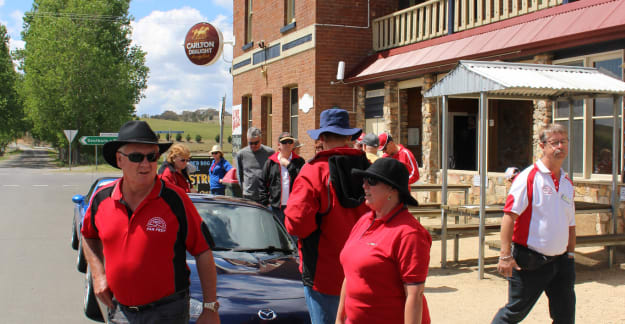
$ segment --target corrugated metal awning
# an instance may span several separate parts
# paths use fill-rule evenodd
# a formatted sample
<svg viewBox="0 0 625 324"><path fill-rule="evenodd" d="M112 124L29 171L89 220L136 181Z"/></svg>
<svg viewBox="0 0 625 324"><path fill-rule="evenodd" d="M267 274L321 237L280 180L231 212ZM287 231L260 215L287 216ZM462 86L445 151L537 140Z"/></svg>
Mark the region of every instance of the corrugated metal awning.
<svg viewBox="0 0 625 324"><path fill-rule="evenodd" d="M603 73L595 68L500 62L460 61L456 67L424 94L425 98L446 96L455 97L479 97L480 93L484 92L491 98L537 99L544 98L591 96L625 95L625 82Z"/></svg>

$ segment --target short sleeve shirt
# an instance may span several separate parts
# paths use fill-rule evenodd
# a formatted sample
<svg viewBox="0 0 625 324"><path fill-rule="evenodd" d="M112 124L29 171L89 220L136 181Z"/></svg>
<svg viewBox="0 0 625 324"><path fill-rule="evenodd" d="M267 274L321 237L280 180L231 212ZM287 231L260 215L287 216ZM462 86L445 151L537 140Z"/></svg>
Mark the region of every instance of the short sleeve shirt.
<svg viewBox="0 0 625 324"><path fill-rule="evenodd" d="M420 284L425 282L428 271L431 242L431 236L401 204L382 219L374 219L374 212L369 212L362 216L354 227L340 255L341 263L344 269L346 290L345 307L346 314L350 323L404 323L404 313L405 299L404 284ZM429 312L424 298L422 323L430 323Z"/></svg>
<svg viewBox="0 0 625 324"><path fill-rule="evenodd" d="M562 169L560 179L554 179L552 173L539 159L534 165L527 168L515 177L510 189L503 212L510 212L520 216L515 220L512 241L549 256L560 255L567 250L569 235L569 227L575 226L574 186Z"/></svg>
<svg viewBox="0 0 625 324"><path fill-rule="evenodd" d="M123 180L119 180L100 190L96 193L83 221L82 234L88 239L99 239L102 243L106 267L106 279L116 299L123 305L134 306L147 304L189 287L189 270L186 263L186 252L198 255L209 249L210 235L207 228L188 196L177 186L166 185L162 180L157 180L152 190L133 213L124 202L120 188Z"/></svg>

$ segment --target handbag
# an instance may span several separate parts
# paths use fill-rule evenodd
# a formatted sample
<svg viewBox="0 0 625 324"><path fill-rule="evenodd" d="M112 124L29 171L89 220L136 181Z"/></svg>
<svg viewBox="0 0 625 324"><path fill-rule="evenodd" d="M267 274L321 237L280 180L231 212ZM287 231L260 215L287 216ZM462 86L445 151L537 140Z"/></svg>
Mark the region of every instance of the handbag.
<svg viewBox="0 0 625 324"><path fill-rule="evenodd" d="M521 269L521 270L532 271L536 270L549 263L555 260L556 256L547 256L520 244L514 243L513 248L512 254L517 264Z"/></svg>

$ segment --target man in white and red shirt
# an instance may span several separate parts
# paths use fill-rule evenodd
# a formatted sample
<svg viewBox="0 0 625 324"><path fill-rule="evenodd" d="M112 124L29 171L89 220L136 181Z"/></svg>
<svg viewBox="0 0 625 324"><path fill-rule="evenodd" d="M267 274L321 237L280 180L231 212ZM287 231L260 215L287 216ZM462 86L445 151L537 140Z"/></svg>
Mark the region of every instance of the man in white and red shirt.
<svg viewBox="0 0 625 324"><path fill-rule="evenodd" d="M382 157L390 157L400 161L405 165L408 171L409 175L409 184L412 184L418 181L420 177L417 163L415 158L412 152L400 144L396 144L393 140L392 135L386 132L379 135L379 145L378 150L384 153Z"/></svg>
<svg viewBox="0 0 625 324"><path fill-rule="evenodd" d="M539 145L543 152L542 158L515 177L508 195L501 224L501 253L498 264L498 271L509 280L508 304L499 310L491 323L517 323L524 319L544 290L549 300L550 314L554 323L575 323L575 299L574 284L575 280L574 253L576 239L575 224L574 189L572 182L560 167L568 154L568 139L567 130L561 125L553 124L541 129Z"/></svg>

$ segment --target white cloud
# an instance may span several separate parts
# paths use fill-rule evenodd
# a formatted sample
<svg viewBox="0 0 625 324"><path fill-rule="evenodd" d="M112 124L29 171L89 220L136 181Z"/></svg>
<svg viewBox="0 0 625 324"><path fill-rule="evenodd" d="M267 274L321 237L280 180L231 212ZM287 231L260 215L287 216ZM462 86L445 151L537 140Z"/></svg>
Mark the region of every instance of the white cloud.
<svg viewBox="0 0 625 324"><path fill-rule="evenodd" d="M4 6L5 2L4 0L0 0L0 7Z"/></svg>
<svg viewBox="0 0 625 324"><path fill-rule="evenodd" d="M233 0L213 0L212 2L216 5L224 8L229 9L229 12L232 13Z"/></svg>
<svg viewBox="0 0 625 324"><path fill-rule="evenodd" d="M186 57L183 45L186 33L196 23L209 20L196 9L186 7L168 11L155 11L138 21L133 23L133 42L147 52L146 64L150 69L150 74L144 99L137 105L137 114L159 114L166 110L172 110L178 112L185 110L194 110L207 107L217 107L221 101L223 95L227 96L227 107L231 106L232 78L228 71L230 64L221 59L210 66L198 66L191 63ZM227 18L219 14L211 23L223 31L224 40L232 40L232 26L226 22ZM223 52L226 59L230 60L232 56L232 46L226 45Z"/></svg>

